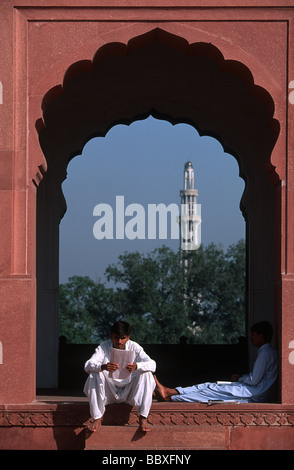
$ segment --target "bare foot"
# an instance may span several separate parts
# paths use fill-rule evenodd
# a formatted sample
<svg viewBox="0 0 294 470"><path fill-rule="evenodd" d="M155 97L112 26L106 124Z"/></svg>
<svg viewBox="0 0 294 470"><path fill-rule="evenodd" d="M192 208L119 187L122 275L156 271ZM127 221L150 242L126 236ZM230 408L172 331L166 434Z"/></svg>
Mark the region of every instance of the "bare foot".
<svg viewBox="0 0 294 470"><path fill-rule="evenodd" d="M92 432L96 432L100 426L101 424L101 419L95 419L97 420L92 419L84 423L85 427Z"/></svg>
<svg viewBox="0 0 294 470"><path fill-rule="evenodd" d="M139 429L144 432L149 432L151 429L148 424L147 418L146 418L142 416L140 416L139 421Z"/></svg>
<svg viewBox="0 0 294 470"><path fill-rule="evenodd" d="M175 389L172 389L165 387L159 383L159 382L156 376L154 374L155 383L156 381L156 386L154 392L156 397L158 401L170 401L172 395L177 395L178 393L179 392Z"/></svg>

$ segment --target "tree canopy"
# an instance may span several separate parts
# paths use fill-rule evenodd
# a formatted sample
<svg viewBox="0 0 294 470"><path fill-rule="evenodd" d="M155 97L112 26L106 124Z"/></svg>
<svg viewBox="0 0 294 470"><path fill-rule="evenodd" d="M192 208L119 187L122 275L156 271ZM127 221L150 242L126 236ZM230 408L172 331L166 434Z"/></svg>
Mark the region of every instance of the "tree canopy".
<svg viewBox="0 0 294 470"><path fill-rule="evenodd" d="M133 340L145 344L170 344L179 343L181 337L185 337L189 343L226 344L237 343L240 336L244 336L245 328L245 241L241 240L224 251L223 246L212 244L191 252L173 251L164 245L147 254L136 252L126 252L119 257L117 264L108 266L105 273L107 281L112 283L116 287L109 287L104 283L94 281L88 277L72 276L67 283L60 285L59 309L60 313L60 335L64 335L69 343L98 343L108 338L111 324L118 319L123 319L131 323Z"/></svg>

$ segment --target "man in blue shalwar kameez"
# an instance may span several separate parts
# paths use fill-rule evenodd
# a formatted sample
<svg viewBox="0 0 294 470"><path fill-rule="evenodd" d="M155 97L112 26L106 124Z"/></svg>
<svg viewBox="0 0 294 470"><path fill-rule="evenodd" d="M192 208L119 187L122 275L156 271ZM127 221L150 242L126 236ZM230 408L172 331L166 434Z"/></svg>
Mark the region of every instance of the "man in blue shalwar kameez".
<svg viewBox="0 0 294 470"><path fill-rule="evenodd" d="M159 401L190 402L204 402L206 403L215 401L234 402L246 403L255 402L265 402L268 398L278 375L278 356L277 352L270 344L273 332L271 325L267 322L259 322L251 327L251 335L252 345L258 348L258 355L251 373L241 376L232 376L232 382L214 383L208 382L183 388L178 386L174 389L165 387L155 378L156 383L155 394Z"/></svg>

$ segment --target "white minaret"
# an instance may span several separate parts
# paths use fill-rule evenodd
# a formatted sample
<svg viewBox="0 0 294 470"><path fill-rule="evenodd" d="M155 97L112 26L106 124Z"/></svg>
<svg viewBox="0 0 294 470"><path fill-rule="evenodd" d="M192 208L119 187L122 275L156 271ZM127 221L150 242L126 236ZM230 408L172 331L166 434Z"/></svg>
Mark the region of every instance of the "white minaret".
<svg viewBox="0 0 294 470"><path fill-rule="evenodd" d="M181 250L196 250L201 245L201 233L200 229L201 223L201 219L200 206L197 202L198 191L194 187L194 171L192 163L189 161L185 163L184 174L184 189L180 191L181 201L180 230L180 238Z"/></svg>

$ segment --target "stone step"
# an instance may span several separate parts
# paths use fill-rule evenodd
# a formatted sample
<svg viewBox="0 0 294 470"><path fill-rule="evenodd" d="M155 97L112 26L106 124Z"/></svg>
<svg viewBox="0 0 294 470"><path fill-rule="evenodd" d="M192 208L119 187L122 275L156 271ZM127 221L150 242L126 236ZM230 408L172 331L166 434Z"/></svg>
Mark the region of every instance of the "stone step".
<svg viewBox="0 0 294 470"><path fill-rule="evenodd" d="M85 450L157 450L210 450L221 450L226 449L226 429L218 426L218 428L206 426L197 427L193 426L151 426L151 431L147 432L140 431L137 426L130 425L122 426L111 426L103 425L95 432L91 433L87 431L85 442Z"/></svg>
<svg viewBox="0 0 294 470"><path fill-rule="evenodd" d="M85 443L84 448L88 450L118 451L133 450L143 451L170 450L184 451L193 450L219 450L223 449L240 450L294 449L294 405L266 404L239 404L217 403L213 404L175 403L171 402L161 403L155 401L151 407L148 419L151 431L144 433L138 432L139 417L135 409L128 405L122 404L108 405L100 427L94 434L85 429Z"/></svg>

